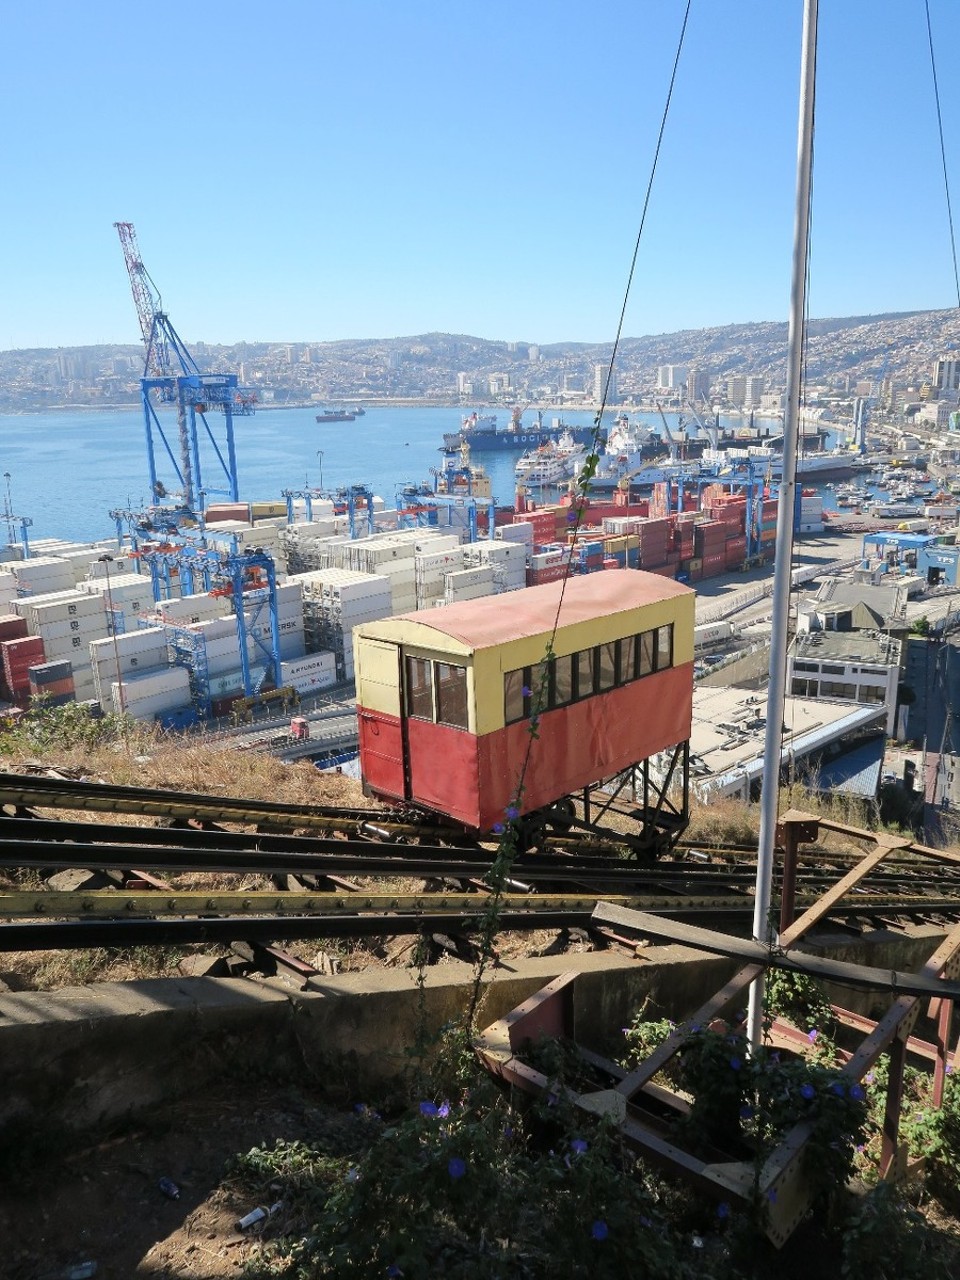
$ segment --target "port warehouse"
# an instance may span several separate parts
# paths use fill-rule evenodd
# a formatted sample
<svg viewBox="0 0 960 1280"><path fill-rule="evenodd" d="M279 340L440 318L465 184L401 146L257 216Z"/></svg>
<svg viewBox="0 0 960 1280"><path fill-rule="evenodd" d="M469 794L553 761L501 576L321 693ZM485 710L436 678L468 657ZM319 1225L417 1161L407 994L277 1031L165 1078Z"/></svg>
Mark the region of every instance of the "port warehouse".
<svg viewBox="0 0 960 1280"><path fill-rule="evenodd" d="M491 598L366 624L355 633L357 699L361 762L367 791L387 800L413 802L478 830L491 830L512 805L520 816L546 807L580 789L689 739L692 714L694 592L681 584L641 571L627 574L602 573L529 588L504 608L501 601ZM531 718L537 718L536 737L531 739Z"/></svg>
<svg viewBox="0 0 960 1280"><path fill-rule="evenodd" d="M557 581L569 574L584 576L627 567L693 583L741 567L746 552L748 511L745 495L714 484L693 497L661 484L647 502L556 504L518 513L498 510L492 539L482 521L473 542L466 504L432 507L425 501L412 527L403 527L403 515L375 503L369 532L351 538L347 519L327 501L314 502L310 520L283 503L229 503L207 511L206 542L214 548L264 551L277 566L275 612L280 666L256 691L278 685L306 695L354 678L353 628L384 618ZM41 694L53 704L74 699L174 727L189 727L203 711L221 717L252 691L244 683L234 597L228 592L192 591L174 568L157 586L146 564L155 543L142 542L135 556L114 541L84 545L51 539L32 542L30 557L18 559L13 546L0 570L0 638L2 697L19 708ZM916 534L889 534L880 554L868 549L879 568L893 565L894 553L927 564L946 582L956 581L958 552L941 538ZM252 607L244 609L246 662L256 678L270 640L270 618ZM763 559L772 556L776 527L776 500L766 496L757 505L753 536ZM651 515L667 507L698 507Z"/></svg>

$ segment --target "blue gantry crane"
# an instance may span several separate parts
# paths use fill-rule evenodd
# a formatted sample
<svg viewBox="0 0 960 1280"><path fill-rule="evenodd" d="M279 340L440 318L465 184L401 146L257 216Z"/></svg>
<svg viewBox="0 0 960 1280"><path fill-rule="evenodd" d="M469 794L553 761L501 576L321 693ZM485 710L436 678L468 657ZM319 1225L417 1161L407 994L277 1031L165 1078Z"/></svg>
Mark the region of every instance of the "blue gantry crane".
<svg viewBox="0 0 960 1280"><path fill-rule="evenodd" d="M190 516L197 517L208 494L224 494L232 501L238 501L239 492L233 418L254 412L254 399L249 392L239 386L236 374L203 374L163 309L161 296L142 262L133 223L119 222L114 224L118 231L145 347L145 361L141 392L146 438L151 504L170 504ZM156 408L157 403L176 406L177 442L170 441ZM223 432L216 433L207 417L210 410L217 410L224 416ZM158 460L165 459L172 469L167 481L161 478Z"/></svg>

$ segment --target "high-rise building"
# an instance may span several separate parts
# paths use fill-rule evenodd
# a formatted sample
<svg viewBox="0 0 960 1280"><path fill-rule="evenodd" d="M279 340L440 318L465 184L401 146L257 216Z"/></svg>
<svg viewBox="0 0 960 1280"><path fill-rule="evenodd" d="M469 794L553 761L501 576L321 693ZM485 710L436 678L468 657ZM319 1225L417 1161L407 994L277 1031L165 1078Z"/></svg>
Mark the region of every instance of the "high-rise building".
<svg viewBox="0 0 960 1280"><path fill-rule="evenodd" d="M960 394L960 360L942 358L936 361L934 379L938 399L957 399Z"/></svg>
<svg viewBox="0 0 960 1280"><path fill-rule="evenodd" d="M726 400L731 405L740 408L744 405L746 398L746 377L742 375L734 375L726 379Z"/></svg>
<svg viewBox="0 0 960 1280"><path fill-rule="evenodd" d="M657 388L661 390L678 389L684 385L688 376L688 366L680 365L665 365L658 367L657 376Z"/></svg>
<svg viewBox="0 0 960 1280"><path fill-rule="evenodd" d="M765 380L763 376L759 375L747 375L744 380L745 387L744 392L744 404L751 407L759 405L765 389Z"/></svg>
<svg viewBox="0 0 960 1280"><path fill-rule="evenodd" d="M688 401L694 405L708 400L710 395L710 378L708 372L692 369L688 372L686 393Z"/></svg>
<svg viewBox="0 0 960 1280"><path fill-rule="evenodd" d="M593 399L596 404L600 404L603 400L605 390L607 403L614 403L618 399L616 373L616 369L610 370L609 364L599 363L594 363Z"/></svg>

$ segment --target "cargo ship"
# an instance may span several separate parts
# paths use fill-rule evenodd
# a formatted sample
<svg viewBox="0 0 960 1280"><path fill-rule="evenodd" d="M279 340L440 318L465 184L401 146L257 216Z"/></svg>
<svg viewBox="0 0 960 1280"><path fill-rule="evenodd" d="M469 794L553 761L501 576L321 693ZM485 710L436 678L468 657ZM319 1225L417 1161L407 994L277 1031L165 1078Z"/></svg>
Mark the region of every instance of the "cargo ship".
<svg viewBox="0 0 960 1280"><path fill-rule="evenodd" d="M329 423L346 422L353 421L358 417L365 415L365 410L359 407L349 410L323 410L316 415L316 422L325 424Z"/></svg>
<svg viewBox="0 0 960 1280"><path fill-rule="evenodd" d="M522 423L522 408L513 409L510 425L500 429L496 415L480 415L475 412L463 418L460 431L444 433L442 448L446 451L456 451L466 442L473 452L503 451L525 452L549 443L554 445L568 432L577 445L590 445L594 439L594 426L569 426L557 417L548 427L543 422L542 414L538 412L536 423L526 429ZM606 442L606 429L601 429L598 440L602 444Z"/></svg>

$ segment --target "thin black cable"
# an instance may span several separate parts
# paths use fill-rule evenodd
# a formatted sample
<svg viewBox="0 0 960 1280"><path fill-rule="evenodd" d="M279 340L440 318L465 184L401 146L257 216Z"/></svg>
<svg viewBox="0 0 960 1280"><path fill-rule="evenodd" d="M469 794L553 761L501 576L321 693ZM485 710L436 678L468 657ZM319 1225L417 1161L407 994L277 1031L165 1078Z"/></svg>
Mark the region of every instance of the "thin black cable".
<svg viewBox="0 0 960 1280"><path fill-rule="evenodd" d="M946 158L943 126L930 14L929 0L925 0L926 19L931 68L939 136L945 195L948 219L954 276L958 308L960 308L960 274L958 268L957 252Z"/></svg>
<svg viewBox="0 0 960 1280"><path fill-rule="evenodd" d="M625 315L638 257L641 238L648 210L685 37L692 1L687 0L664 107L658 132L654 155L643 204L640 223L634 246L627 282L601 401L596 417L590 446L591 452L581 477L580 492L581 498L587 496L599 453L601 426L625 319ZM543 708L548 670L545 660L534 699L533 722L534 731L529 735L523 762L514 795L514 807L519 809L525 786L525 780L534 743L536 739L535 724ZM552 654L572 561L572 544L568 551L567 560L556 611L548 645L547 659ZM575 535L582 526L585 504L579 501L572 531Z"/></svg>

